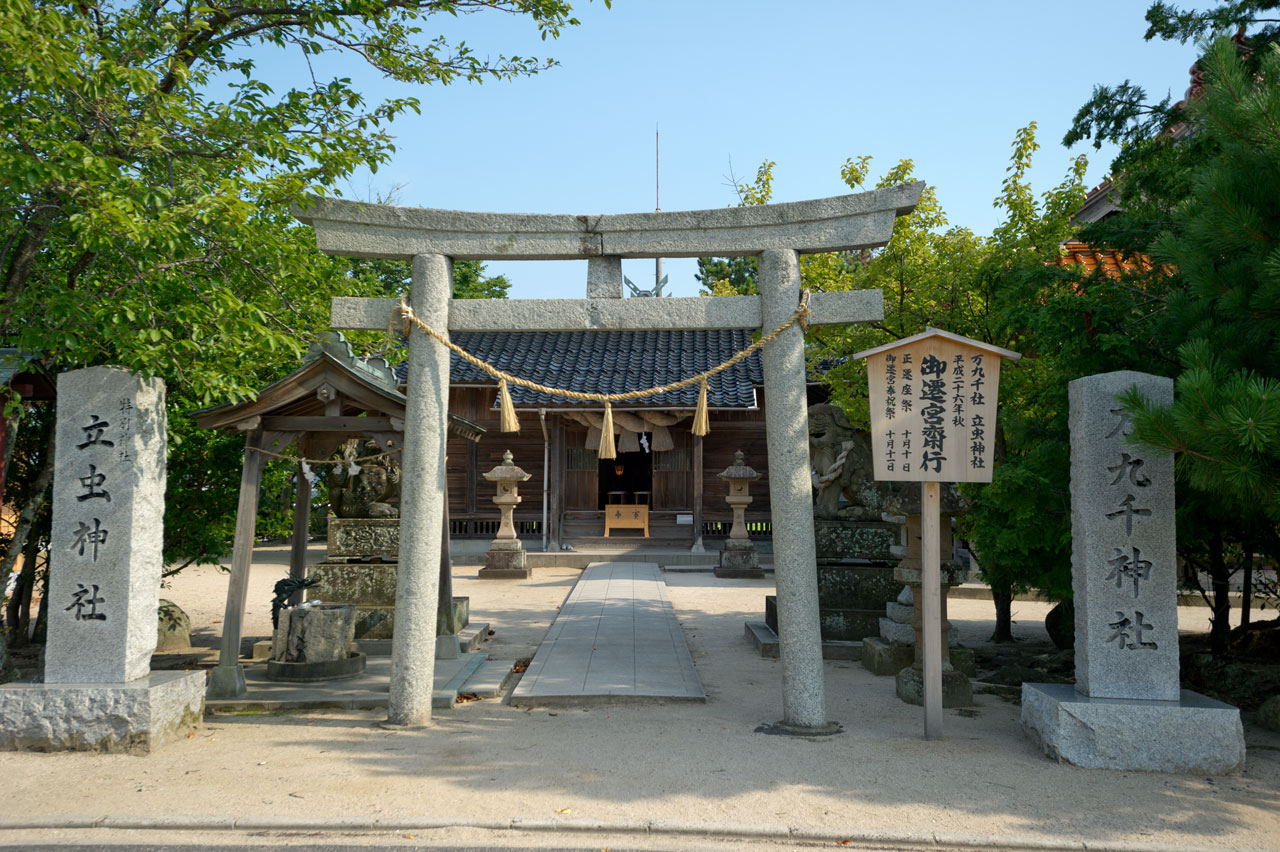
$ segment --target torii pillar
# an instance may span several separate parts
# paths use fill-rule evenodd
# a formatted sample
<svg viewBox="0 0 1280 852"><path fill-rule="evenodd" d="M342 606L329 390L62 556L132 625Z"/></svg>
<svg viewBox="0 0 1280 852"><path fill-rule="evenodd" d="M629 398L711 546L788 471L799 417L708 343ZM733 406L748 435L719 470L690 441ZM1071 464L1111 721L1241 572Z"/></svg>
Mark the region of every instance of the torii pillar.
<svg viewBox="0 0 1280 852"><path fill-rule="evenodd" d="M920 182L866 193L768 206L682 212L593 216L467 213L319 199L296 215L315 228L319 249L329 254L413 261L410 303L416 315L437 331L543 331L756 328L768 332L795 312L801 292L799 254L876 248L889 241L895 217L913 211L924 186ZM794 325L763 348L767 436L783 683L783 728L798 733L825 733L833 728L826 715L818 605L802 329ZM435 656L437 572L442 540L450 356L444 347L420 332L410 335L401 511L401 542L388 722L399 725L423 725L430 721ZM621 258L735 256L758 255L760 297L622 299ZM452 259L507 260L589 259L589 299L451 300ZM810 325L875 321L883 318L882 294L877 290L812 294ZM331 322L335 329L386 330L394 299L334 298Z"/></svg>

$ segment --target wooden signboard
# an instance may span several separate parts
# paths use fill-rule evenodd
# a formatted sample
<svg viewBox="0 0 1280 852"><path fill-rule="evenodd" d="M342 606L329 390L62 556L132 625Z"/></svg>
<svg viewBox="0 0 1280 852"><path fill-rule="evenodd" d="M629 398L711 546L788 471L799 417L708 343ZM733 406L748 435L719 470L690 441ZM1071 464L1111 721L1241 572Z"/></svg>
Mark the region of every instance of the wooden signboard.
<svg viewBox="0 0 1280 852"><path fill-rule="evenodd" d="M1019 358L1017 353L931 328L924 333L856 355L867 359L871 434L875 479L885 481L991 482L991 476L1001 358Z"/></svg>
<svg viewBox="0 0 1280 852"><path fill-rule="evenodd" d="M878 480L921 482L922 545L920 610L922 627L925 734L927 740L942 737L942 699L940 555L940 482L991 482L999 377L1002 358L1019 359L1018 353L928 327L923 333L853 355L867 360L874 477Z"/></svg>

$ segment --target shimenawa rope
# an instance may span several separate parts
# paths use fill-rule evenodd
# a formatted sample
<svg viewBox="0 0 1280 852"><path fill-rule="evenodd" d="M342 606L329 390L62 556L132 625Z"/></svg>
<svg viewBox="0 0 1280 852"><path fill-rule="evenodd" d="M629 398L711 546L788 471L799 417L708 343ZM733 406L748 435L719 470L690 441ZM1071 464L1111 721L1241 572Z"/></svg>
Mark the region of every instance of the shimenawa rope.
<svg viewBox="0 0 1280 852"><path fill-rule="evenodd" d="M718 365L688 378L667 384L646 389L607 394L591 393L551 387L506 372L468 352L416 316L404 295L392 311L388 322L388 334L394 334L398 320L403 334L407 337L415 326L455 353L464 360L498 380L501 432L519 431L519 426L507 386L512 384L547 394L580 401L604 402L605 408L598 456L607 460L616 456L613 438L611 402L630 401L699 384L699 397L691 434L703 436L709 433L709 421L707 409L707 380L741 362L798 322L804 331L811 312L807 305L809 291L805 290L794 313L770 332Z"/></svg>

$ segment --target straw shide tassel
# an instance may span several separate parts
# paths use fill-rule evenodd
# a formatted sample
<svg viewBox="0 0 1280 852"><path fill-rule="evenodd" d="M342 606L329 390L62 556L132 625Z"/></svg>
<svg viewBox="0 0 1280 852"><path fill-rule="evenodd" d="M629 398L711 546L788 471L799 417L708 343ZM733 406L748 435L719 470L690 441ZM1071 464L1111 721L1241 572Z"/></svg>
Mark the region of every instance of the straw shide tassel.
<svg viewBox="0 0 1280 852"><path fill-rule="evenodd" d="M601 431L601 437L598 452L598 459L615 459L616 455L613 420L611 404L606 400Z"/></svg>
<svg viewBox="0 0 1280 852"><path fill-rule="evenodd" d="M705 378L700 382L699 396L691 431L694 436L706 436L709 432L708 402L707 404L708 384Z"/></svg>
<svg viewBox="0 0 1280 852"><path fill-rule="evenodd" d="M498 385L498 393L500 405L500 432L519 432L519 422L514 410L506 379L500 379Z"/></svg>

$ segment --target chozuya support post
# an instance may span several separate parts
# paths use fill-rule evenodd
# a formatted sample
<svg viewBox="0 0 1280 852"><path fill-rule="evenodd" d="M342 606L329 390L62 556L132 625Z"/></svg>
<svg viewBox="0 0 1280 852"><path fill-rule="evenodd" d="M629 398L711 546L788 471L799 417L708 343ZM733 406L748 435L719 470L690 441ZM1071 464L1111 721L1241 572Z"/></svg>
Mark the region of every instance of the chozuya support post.
<svg viewBox="0 0 1280 852"><path fill-rule="evenodd" d="M329 254L414 260L412 306L416 316L438 331L759 328L767 332L796 310L800 294L798 254L875 248L889 241L895 217L913 211L924 185L916 183L867 193L760 207L604 216L485 214L318 200L297 215L315 228L319 248ZM818 614L807 437L802 330L794 325L764 347L769 459L782 633L784 729L798 733L827 733ZM429 721L434 667L436 568L440 547L449 364L446 350L424 334L411 334L402 514L401 556L389 722L411 726ZM760 255L762 297L621 299L621 287L596 288L587 299L495 300L450 301L449 259L527 260L688 257ZM879 320L884 314L879 290L813 294L809 324L841 324ZM337 329L385 329L397 300L334 298L332 322Z"/></svg>

